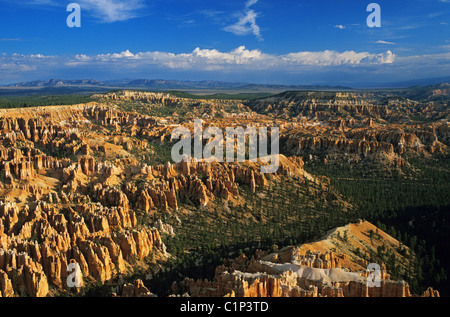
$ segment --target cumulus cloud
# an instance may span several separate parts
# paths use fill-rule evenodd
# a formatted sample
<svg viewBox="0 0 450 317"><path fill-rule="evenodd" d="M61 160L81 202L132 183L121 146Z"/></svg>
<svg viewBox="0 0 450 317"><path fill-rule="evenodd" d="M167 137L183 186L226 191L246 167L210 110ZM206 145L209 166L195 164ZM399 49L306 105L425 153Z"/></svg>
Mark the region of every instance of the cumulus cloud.
<svg viewBox="0 0 450 317"><path fill-rule="evenodd" d="M395 62L395 55L390 51L380 54L373 54L366 52L359 53L352 51L338 52L329 50L317 52L302 52L290 53L286 55L276 55L266 54L258 50L248 50L244 45L229 52L221 52L215 49L203 49L197 48L190 53L185 53L177 54L165 52L142 52L134 54L127 50L120 53L102 54L90 57L85 55L77 55L74 60L70 61L71 65L75 65L81 63L110 63L133 64L152 64L177 69L211 70L231 68L235 66L244 67L251 69L270 69L285 68L294 69L298 66L329 66L371 64L389 64Z"/></svg>
<svg viewBox="0 0 450 317"><path fill-rule="evenodd" d="M346 65L375 64L389 64L393 63L395 59L395 55L390 51L380 54L373 54L366 52L359 53L354 51L346 51L341 53L334 51L327 50L322 52L308 52L290 53L282 58L293 65L331 66Z"/></svg>
<svg viewBox="0 0 450 317"><path fill-rule="evenodd" d="M217 70L240 65L254 65L266 59L261 51L257 50L249 50L242 46L229 52L221 52L215 49L204 49L196 48L190 53L186 53L176 54L168 52L160 52L156 51L133 53L128 50L118 53L101 54L93 56L81 55L77 55L71 60L65 63L69 66L75 66L89 64L119 64L125 67L134 67L137 65L152 65L174 69L203 70Z"/></svg>
<svg viewBox="0 0 450 317"><path fill-rule="evenodd" d="M259 40L263 40L260 28L257 23L256 19L259 15L254 11L249 8L258 2L258 0L248 0L245 5L244 12L239 15L239 20L234 24L228 26L224 28L225 31L230 32L237 35L243 35L252 34L256 36Z"/></svg>
<svg viewBox="0 0 450 317"><path fill-rule="evenodd" d="M17 73L30 72L34 71L38 69L38 65L43 62L50 65L55 63L54 56L45 56L41 54L33 54L25 55L16 53L9 55L3 53L0 57L0 74L12 74Z"/></svg>
<svg viewBox="0 0 450 317"><path fill-rule="evenodd" d="M215 49L206 49L196 48L192 52L177 54L169 52L150 51L134 53L128 50L117 53L113 53L93 55L79 54L70 57L60 56L45 56L40 54L30 55L17 54L0 56L0 65L5 65L2 69L12 70L15 64L18 71L25 71L40 68L46 68L57 69L62 67L71 68L83 67L91 69L104 68L115 69L123 71L130 70L141 70L154 68L187 71L264 71L280 71L299 72L305 67L325 68L330 67L354 67L360 65L364 66L390 64L395 63L396 55L389 51L378 54L351 51L339 52L330 50L315 52L296 52L283 55L266 54L259 50L250 50L242 46L225 53Z"/></svg>
<svg viewBox="0 0 450 317"><path fill-rule="evenodd" d="M450 72L450 51L428 55L398 56L391 51L379 52L337 51L333 50L294 52L282 55L269 54L257 49L253 50L242 46L230 51L196 48L192 52L178 53L154 51L135 52L128 50L103 54L96 54L59 55L51 56L40 54L0 54L0 82L6 84L20 81L47 78L107 78L112 79L126 77L145 78L157 76L173 76L181 79L206 78L222 80L240 81L259 82L263 81L272 82L279 81L308 83L315 78L321 82L343 83L369 81L404 80L409 78L434 77L444 76Z"/></svg>

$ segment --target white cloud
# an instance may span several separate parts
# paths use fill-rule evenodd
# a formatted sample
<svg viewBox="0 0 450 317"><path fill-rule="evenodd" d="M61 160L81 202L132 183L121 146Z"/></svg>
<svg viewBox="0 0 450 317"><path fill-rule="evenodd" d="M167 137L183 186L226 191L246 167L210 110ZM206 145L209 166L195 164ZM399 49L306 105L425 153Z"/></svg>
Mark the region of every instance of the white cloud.
<svg viewBox="0 0 450 317"><path fill-rule="evenodd" d="M98 18L103 22L108 23L128 20L134 18L138 16L138 11L144 7L144 0L130 0L126 1L122 0L77 0L83 10L90 11L92 15Z"/></svg>
<svg viewBox="0 0 450 317"><path fill-rule="evenodd" d="M241 17L238 22L232 25L228 26L224 28L225 31L233 33L237 35L246 35L250 33L253 33L258 39L262 39L261 33L260 32L260 28L256 23L257 14L252 10L248 10L250 11L247 11L245 16Z"/></svg>
<svg viewBox="0 0 450 317"><path fill-rule="evenodd" d="M6 74L21 73L26 72L30 72L34 71L38 69L39 64L44 63L50 65L54 64L54 56L45 56L41 54L35 54L25 55L15 53L11 55L3 54L0 57L0 75Z"/></svg>
<svg viewBox="0 0 450 317"><path fill-rule="evenodd" d="M371 54L367 52L363 52L359 53L354 51L346 51L341 53L334 51L327 50L320 52L308 52L290 53L282 58L292 65L328 66L348 65L387 64L392 64L395 60L395 55L390 51L380 54Z"/></svg>
<svg viewBox="0 0 450 317"><path fill-rule="evenodd" d="M27 72L34 71L36 70L36 66L32 66L20 64L10 63L0 63L0 71L3 72Z"/></svg>
<svg viewBox="0 0 450 317"><path fill-rule="evenodd" d="M245 7L248 8L249 8L258 2L260 0L248 0L246 3Z"/></svg>
<svg viewBox="0 0 450 317"><path fill-rule="evenodd" d="M266 54L259 50L249 50L244 45L228 52L224 52L214 49L204 49L196 48L192 52L176 54L169 52L152 51L133 53L128 50L118 53L113 53L93 55L79 54L70 57L62 56L46 56L39 54L32 55L14 54L10 55L4 54L0 56L0 64L3 69L13 70L12 66L16 65L18 71L23 71L39 69L54 69L68 68L73 69L82 67L95 73L95 69L107 69L124 71L129 70L160 69L167 69L183 71L248 71L277 71L300 72L306 67L310 68L323 69L330 67L349 67L393 64L397 56L390 51L378 54L351 51L339 52L330 50L315 52L296 52L283 55Z"/></svg>
<svg viewBox="0 0 450 317"><path fill-rule="evenodd" d="M66 62L66 66L96 65L95 64L111 65L118 64L124 67L133 67L147 66L151 65L173 69L192 70L217 70L240 65L251 65L263 60L264 55L258 50L249 50L242 46L229 52L223 52L213 49L203 49L197 48L190 53L173 54L175 53L154 51L148 52L142 52L134 54L128 50L120 53L101 54L96 56L78 55Z"/></svg>
<svg viewBox="0 0 450 317"><path fill-rule="evenodd" d="M381 44L392 45L396 45L396 43L392 42L385 41L381 40L379 40L375 43L377 44Z"/></svg>
<svg viewBox="0 0 450 317"><path fill-rule="evenodd" d="M82 10L87 12L104 23L110 23L120 21L125 21L139 16L139 11L145 7L145 0L74 0L63 3L57 0L28 0L23 3L23 5L58 6L66 6L70 2L74 2L80 5Z"/></svg>
<svg viewBox="0 0 450 317"><path fill-rule="evenodd" d="M372 81L384 82L388 79L393 80L404 80L409 78L436 77L444 76L450 72L450 52L447 47L441 47L445 52L425 55L398 56L391 51L379 52L336 51L332 50L295 52L282 55L268 54L258 49L252 50L242 46L230 51L197 48L190 52L182 53L161 52L157 51L134 52L127 50L96 55L86 54L49 56L41 54L0 54L0 82L5 83L46 78L110 78L132 77L147 78L157 76L163 78L167 76L190 79L203 78L254 81L270 81L309 82L315 78L320 78L320 82L333 82L338 83Z"/></svg>
<svg viewBox="0 0 450 317"><path fill-rule="evenodd" d="M295 71L300 69L305 66L325 67L330 66L341 66L372 65L390 64L394 63L396 55L389 51L379 54L373 54L366 52L357 52L351 51L339 52L330 50L315 52L302 52L290 53L286 55L276 55L266 54L258 50L249 50L245 47L241 46L229 52L221 52L215 49L203 49L197 48L190 53L186 53L176 54L168 52L160 52L156 51L133 53L128 50L120 53L101 54L93 56L82 55L78 55L66 62L66 66L96 65L119 65L122 67L143 67L151 65L155 66L181 70L199 70L199 71L244 69L253 70L284 70Z"/></svg>
<svg viewBox="0 0 450 317"><path fill-rule="evenodd" d="M341 25L335 25L335 28L342 29L340 30L347 28L345 26Z"/></svg>
<svg viewBox="0 0 450 317"><path fill-rule="evenodd" d="M255 11L249 8L258 2L258 0L248 0L245 5L244 12L240 14L239 20L234 24L228 26L223 29L225 31L230 32L236 35L246 35L251 33L256 36L259 40L263 40L260 28L256 22L258 15Z"/></svg>
<svg viewBox="0 0 450 317"><path fill-rule="evenodd" d="M419 55L400 57L399 56L397 60L400 65L415 64L420 65L424 67L429 67L432 65L435 67L439 67L439 65L450 64L450 51L448 52L439 53L433 54Z"/></svg>

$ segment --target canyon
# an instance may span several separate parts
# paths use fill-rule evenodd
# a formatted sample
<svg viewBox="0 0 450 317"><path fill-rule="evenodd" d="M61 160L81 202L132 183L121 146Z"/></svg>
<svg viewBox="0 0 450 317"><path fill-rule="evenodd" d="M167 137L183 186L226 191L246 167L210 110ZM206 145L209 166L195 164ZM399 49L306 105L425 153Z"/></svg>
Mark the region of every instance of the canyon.
<svg viewBox="0 0 450 317"><path fill-rule="evenodd" d="M211 221L225 221L243 208L248 211L242 214L249 226L259 222L268 223L270 218L262 213L266 206L254 207L254 197L266 198L279 184L292 183L301 196L339 206L347 213L353 212L353 204L332 188L327 177L306 172L306 162L321 160L325 163L373 164L381 171L409 166L410 158L421 157L430 159L448 154L450 127L447 119L417 124L408 119L408 114L419 113L428 118L448 118L448 111L431 104L425 107L414 100L400 105L377 105L372 99L349 93L287 93L255 101L188 99L161 93L124 91L93 96L94 101L86 104L0 110L0 297L22 296L43 297L82 293L83 289L114 285L120 287L122 297L155 297L151 290L152 280L143 281L135 276L137 270L149 275L165 270L166 263L178 259L165 244L182 235L185 240L196 239L195 233L181 230L195 212L206 216L205 231ZM405 266L411 260L397 251L402 244L365 220L335 229L318 242L293 246L278 252L259 250L250 258L242 255L217 267L212 281L188 278L173 285L172 295L260 297L413 297L406 282L393 280L384 266L380 288L367 287L367 260L353 251L357 248L362 255L386 245ZM265 164L260 158L254 162L210 162L191 158L174 164L167 153L176 140L172 138L172 131L179 126L194 131L193 117L203 118L204 127L276 127L280 129L279 169L274 173L262 174L261 167ZM81 288L74 290L67 287L68 267L72 262L79 265L83 279ZM232 227L216 234L219 239L232 238ZM375 244L368 237L369 230L378 232L379 239ZM439 291L429 288L423 296L439 296ZM347 240L343 241L336 234L348 232ZM212 142L210 138L202 140L204 145ZM155 115L159 110L170 115ZM314 203L305 203L309 208L313 209ZM183 116L181 109L190 109ZM155 164L155 158L164 163Z"/></svg>

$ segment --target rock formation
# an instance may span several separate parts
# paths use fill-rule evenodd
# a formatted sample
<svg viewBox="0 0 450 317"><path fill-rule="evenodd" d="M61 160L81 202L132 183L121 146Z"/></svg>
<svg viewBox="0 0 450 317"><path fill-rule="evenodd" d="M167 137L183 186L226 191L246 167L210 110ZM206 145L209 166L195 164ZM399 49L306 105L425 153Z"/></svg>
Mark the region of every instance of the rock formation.
<svg viewBox="0 0 450 317"><path fill-rule="evenodd" d="M157 297L157 296L151 293L144 285L142 281L143 280L137 280L132 284L126 284L123 286L122 297Z"/></svg>
<svg viewBox="0 0 450 317"><path fill-rule="evenodd" d="M366 268L368 263L353 254L337 254L329 249L339 249L333 234L343 231L349 231L350 240L349 244L357 243L351 239L359 239L366 230L373 230L374 226L367 222L363 222L335 229L322 240L309 244L288 248L279 252L269 254L262 252L257 253L256 257L248 258L244 255L230 261L226 261L222 266L217 267L214 281L186 279L179 285L178 290L187 291L191 296L208 297L348 297L412 297L408 284L403 281L392 281L383 264L379 273L380 285L374 287L368 283L369 272ZM394 246L397 241L383 232L378 231L381 241ZM422 296L437 297L439 293L430 288Z"/></svg>
<svg viewBox="0 0 450 317"><path fill-rule="evenodd" d="M156 216L182 214L187 203L207 213L220 203L233 205L245 205L243 192L260 195L275 182L288 177L311 181L320 186L328 186L326 182L305 172L303 156L315 157L319 153L331 158L342 157L349 160L383 160L396 167L406 164L409 154L428 156L445 154L450 144L450 127L445 121L412 125L397 109L398 104L381 105L351 93L293 93L270 99L250 102L184 99L162 93L130 92L124 91L98 96L103 102L70 106L0 110L0 296L43 296L68 290L69 264L78 264L84 281L106 283L131 270L134 262L143 263L155 254L164 259L169 256L161 237L173 237L180 232ZM346 249L339 252L317 247L306 250L304 246L287 254L279 253L256 259L238 260L217 269L215 281L185 281L183 287L196 296L410 296L408 284L390 280L389 274L383 271L382 288L372 290L364 283L366 262L361 258L353 258ZM175 115L171 118L162 118L121 110L115 103L137 101L149 107L179 108L186 107L201 113L206 126L280 127L280 166L275 174L261 174L262 161L240 163L234 162L223 163L189 160L178 163L152 164L152 159L158 156L157 147L175 142L170 135L175 127L184 126L192 130L192 124ZM419 114L445 117L446 110L438 110L432 104L422 108L416 102L408 101L403 106L407 115ZM123 288L123 296L151 296L140 280ZM307 272L321 275L323 280L311 279ZM438 292L431 289L424 295L439 296ZM288 270L282 265L292 263Z"/></svg>

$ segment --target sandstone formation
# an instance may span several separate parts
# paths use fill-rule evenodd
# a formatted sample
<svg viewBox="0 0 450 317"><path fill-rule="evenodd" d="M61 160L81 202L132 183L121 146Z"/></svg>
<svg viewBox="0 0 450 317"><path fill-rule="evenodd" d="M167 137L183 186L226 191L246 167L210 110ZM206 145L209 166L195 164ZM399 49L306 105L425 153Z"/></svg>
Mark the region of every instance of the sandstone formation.
<svg viewBox="0 0 450 317"><path fill-rule="evenodd" d="M210 297L351 297L412 297L408 284L403 281L392 281L383 264L381 264L380 279L380 287L372 287L368 282L369 271L367 269L368 262L348 251L351 249L340 249L335 239L338 232L349 231L349 244L354 246L370 230L374 230L374 226L366 221L336 229L326 235L324 239L313 243L289 248L276 253L269 254L262 252L257 253L256 257L248 258L243 255L216 268L214 281L186 279L181 284L177 291L187 291L191 296ZM399 242L383 232L378 232L380 239L390 247ZM434 297L439 296L439 292L429 289L422 296ZM334 253L331 249L345 253Z"/></svg>
<svg viewBox="0 0 450 317"><path fill-rule="evenodd" d="M125 284L123 287L122 297L157 297L157 296L151 293L144 285L142 281L143 280L137 280L132 284Z"/></svg>
<svg viewBox="0 0 450 317"><path fill-rule="evenodd" d="M62 290L67 289L68 263L78 263L84 278L91 278L103 283L111 279L117 274L125 273L129 268L128 260L143 259L153 252L167 253L157 229L137 226L136 214L130 208L128 199L115 181L108 182L122 171L113 165L99 162L89 155L93 152L81 129L90 122L111 127L129 127L132 132L134 127L146 128L157 123L153 118L127 114L94 105L74 106L65 112L42 111L45 115L36 117L30 112L18 117L15 113L4 114L0 119L0 150L1 154L0 172L5 184L6 193L19 193L23 199L6 194L0 201L0 289L2 296L15 296L21 294L40 297L48 295L50 286ZM54 152L80 156L75 162L65 157L51 156ZM92 178L98 179L96 184L91 187L88 181Z"/></svg>
<svg viewBox="0 0 450 317"><path fill-rule="evenodd" d="M180 201L188 199L198 206L207 206L218 197L226 200L239 201L240 186L246 185L254 191L267 186L270 179L278 175L293 174L310 178L303 170L303 162L298 158L282 158L278 173L267 178L260 171L261 163L209 163L202 161L184 161L180 163L151 166L141 163L128 152L137 149L145 150L149 143L159 138L154 132L161 128L162 134L168 134L155 118L122 112L93 103L66 108L52 108L38 109L34 112L26 109L3 112L0 121L0 173L4 182L0 204L0 270L2 274L1 291L3 296L25 294L31 296L47 296L51 288L67 290L68 269L69 263L78 263L83 277L104 283L128 271L131 261L144 259L155 252L166 255L166 249L158 231L174 236L173 228L159 222L155 224L159 229L138 224L137 211L147 213L154 211L178 210ZM99 156L108 152L107 148L119 144L126 155L114 161L100 161ZM124 181L125 176L129 179L143 179L144 182ZM108 136L103 128L116 132ZM144 139L132 139L137 136Z"/></svg>
<svg viewBox="0 0 450 317"><path fill-rule="evenodd" d="M221 204L232 207L245 205L247 195L264 195L276 181L296 178L300 183L314 182L317 187L329 188L327 178L312 176L304 170L304 158L324 157L324 162L342 159L346 162L374 162L380 166L398 168L407 164L410 156L433 157L447 153L450 145L450 125L445 120L411 124L410 117L421 115L427 118L446 118L448 111L433 104L423 105L414 101L389 100L384 104L377 103L372 97L349 93L287 93L280 96L250 102L178 98L164 93L156 93L124 91L95 96L99 102L70 106L0 110L0 296L7 297L23 295L42 297L70 291L67 281L71 273L67 268L72 264L78 264L83 278L82 285L110 283L118 276L132 272L135 266L155 257L163 261L169 257L163 239L177 237L181 231L167 223L165 217L189 214L185 206L207 213ZM178 288L194 296L343 297L360 296L364 297L411 296L408 285L401 281L393 281L383 265L381 288L372 288L367 285L367 260L351 251L357 247L364 256L370 253L370 244L364 234L376 228L365 222L337 229L321 241L270 254L262 254L250 259L242 257L218 266L214 281L186 279ZM216 126L224 131L227 127L258 128L278 127L280 131L280 165L276 173L261 174L262 161L220 163L190 159L172 165L164 152L173 141L171 133L177 127L185 127L193 132L192 118L203 118L204 128ZM123 287L122 297L154 297L141 281ZM163 117L143 115L154 108L170 111L174 115ZM393 251L399 243L381 231L382 238ZM437 291L430 289L423 295L433 297L440 296ZM134 104L133 112L120 110L129 104ZM348 242L338 240L348 231ZM442 86L443 91L435 91L436 96L447 93ZM207 145L212 139L204 138L202 144ZM163 164L153 162L163 156ZM187 110L184 116L175 113Z"/></svg>
<svg viewBox="0 0 450 317"><path fill-rule="evenodd" d="M448 153L449 142L448 135L449 125L448 121L436 119L448 117L450 112L442 112L437 104L423 105L418 101L405 100L397 101L393 100L379 105L374 96L365 96L361 93L319 92L286 92L273 97L247 102L247 106L261 115L272 115L282 119L280 138L281 152L287 155L325 155L335 158L342 158L345 162L374 161L379 165L398 167L408 163L406 158L409 154L426 155ZM417 116L436 118L429 123L416 123L411 119Z"/></svg>

